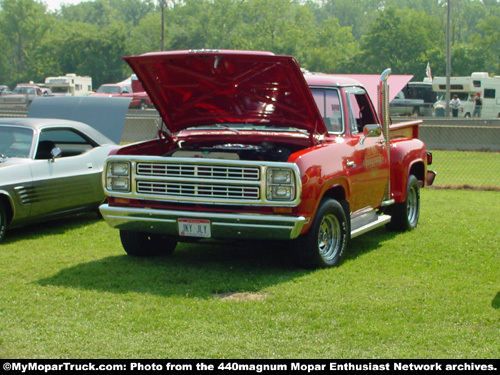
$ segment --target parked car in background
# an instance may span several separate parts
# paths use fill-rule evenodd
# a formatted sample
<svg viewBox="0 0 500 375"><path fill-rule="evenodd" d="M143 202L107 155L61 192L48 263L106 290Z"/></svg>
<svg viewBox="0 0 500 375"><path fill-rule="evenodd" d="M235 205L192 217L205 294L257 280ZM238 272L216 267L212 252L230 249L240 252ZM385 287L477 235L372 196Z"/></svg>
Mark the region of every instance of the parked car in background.
<svg viewBox="0 0 500 375"><path fill-rule="evenodd" d="M5 85L0 85L0 95L3 95L5 93L10 93L9 87Z"/></svg>
<svg viewBox="0 0 500 375"><path fill-rule="evenodd" d="M105 158L110 151L117 147L116 139L120 140L129 100L94 103L86 106L76 102L90 98L60 97L62 98L36 99L30 110L42 117L14 118L0 119L0 241L4 239L7 228L19 227L31 223L48 220L96 209L105 200L102 185L102 171ZM102 118L89 121L92 125L66 119L44 118L42 104L43 100L56 116L60 116L88 118L95 116ZM98 130L99 125L111 134L118 136L111 139ZM62 101L58 111L56 102L60 99L77 99L72 101Z"/></svg>
<svg viewBox="0 0 500 375"><path fill-rule="evenodd" d="M132 91L131 85L113 84L103 84L98 88L96 92L89 95L95 97L120 97L126 94L130 94Z"/></svg>
<svg viewBox="0 0 500 375"><path fill-rule="evenodd" d="M38 97L47 96L51 95L50 89L44 88L43 89L39 86L34 84L18 84L14 90L9 94L4 94L0 96L0 104L30 106L34 99Z"/></svg>
<svg viewBox="0 0 500 375"><path fill-rule="evenodd" d="M438 93L433 90L432 82L428 81L422 82L408 82L390 103L390 114L394 116L433 116L433 107L438 97Z"/></svg>
<svg viewBox="0 0 500 375"><path fill-rule="evenodd" d="M406 98L404 92L400 91L396 96L390 103L390 116L419 116L424 104L424 100L420 99L416 99Z"/></svg>
<svg viewBox="0 0 500 375"><path fill-rule="evenodd" d="M134 91L132 85L117 83L119 84L104 84L99 87L97 91L89 96L96 97L126 97L131 98L130 108L137 108L144 109L152 107L152 103L147 94L144 90L140 91Z"/></svg>

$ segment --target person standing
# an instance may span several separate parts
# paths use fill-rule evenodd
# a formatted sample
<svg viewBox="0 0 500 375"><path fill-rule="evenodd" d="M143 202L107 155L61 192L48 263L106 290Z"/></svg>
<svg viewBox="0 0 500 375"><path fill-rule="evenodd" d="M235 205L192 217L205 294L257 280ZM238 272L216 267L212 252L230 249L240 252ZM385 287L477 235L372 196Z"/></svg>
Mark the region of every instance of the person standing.
<svg viewBox="0 0 500 375"><path fill-rule="evenodd" d="M477 92L475 96L475 106L473 112L473 117L481 117L482 103L483 105L481 97L480 92Z"/></svg>
<svg viewBox="0 0 500 375"><path fill-rule="evenodd" d="M450 102L450 106L452 110L452 116L454 117L458 117L459 109L461 103L460 100L457 95L454 95L453 99Z"/></svg>

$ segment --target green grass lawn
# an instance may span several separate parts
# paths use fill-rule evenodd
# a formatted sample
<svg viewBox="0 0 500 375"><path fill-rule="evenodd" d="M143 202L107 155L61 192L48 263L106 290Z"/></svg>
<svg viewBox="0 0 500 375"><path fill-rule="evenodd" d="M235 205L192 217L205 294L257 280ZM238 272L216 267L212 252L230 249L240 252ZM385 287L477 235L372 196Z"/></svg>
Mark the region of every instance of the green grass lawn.
<svg viewBox="0 0 500 375"><path fill-rule="evenodd" d="M435 183L436 186L451 187L470 187L500 190L500 153L488 152L458 151L432 151L433 155L433 163L429 168L437 171L438 173Z"/></svg>
<svg viewBox="0 0 500 375"><path fill-rule="evenodd" d="M488 191L426 190L422 192L422 214L416 231L398 234L381 229L352 240L348 256L339 268L307 271L294 268L285 250L268 246L208 244L204 245L184 244L170 257L137 259L126 256L121 247L117 232L93 215L10 231L0 249L0 358L374 358L500 358L500 193Z"/></svg>

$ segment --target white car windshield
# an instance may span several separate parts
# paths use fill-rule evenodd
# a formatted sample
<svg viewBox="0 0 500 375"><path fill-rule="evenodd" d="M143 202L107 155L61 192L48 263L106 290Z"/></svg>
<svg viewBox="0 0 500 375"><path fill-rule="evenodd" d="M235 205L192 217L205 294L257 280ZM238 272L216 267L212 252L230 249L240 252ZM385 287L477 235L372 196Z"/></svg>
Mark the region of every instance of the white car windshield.
<svg viewBox="0 0 500 375"><path fill-rule="evenodd" d="M104 93L115 94L119 94L120 92L120 88L117 86L101 86L97 91L97 93Z"/></svg>
<svg viewBox="0 0 500 375"><path fill-rule="evenodd" d="M28 158L30 153L31 146L33 137L33 130L14 126L0 126L0 154L4 157L11 157Z"/></svg>

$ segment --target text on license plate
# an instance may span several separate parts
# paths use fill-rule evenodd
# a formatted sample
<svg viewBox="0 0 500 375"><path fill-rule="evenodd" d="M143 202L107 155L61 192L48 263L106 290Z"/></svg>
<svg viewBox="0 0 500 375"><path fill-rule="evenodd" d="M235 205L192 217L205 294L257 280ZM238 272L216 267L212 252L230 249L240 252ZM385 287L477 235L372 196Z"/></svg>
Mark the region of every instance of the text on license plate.
<svg viewBox="0 0 500 375"><path fill-rule="evenodd" d="M178 219L179 235L183 236L210 238L211 236L210 220L191 219Z"/></svg>

